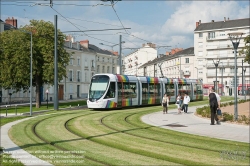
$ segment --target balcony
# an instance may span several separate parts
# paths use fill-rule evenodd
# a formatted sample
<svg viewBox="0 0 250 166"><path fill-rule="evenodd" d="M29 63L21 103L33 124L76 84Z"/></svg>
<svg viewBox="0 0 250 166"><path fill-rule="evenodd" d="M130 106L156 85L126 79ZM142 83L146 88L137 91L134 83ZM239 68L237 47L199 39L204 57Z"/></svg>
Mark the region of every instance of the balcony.
<svg viewBox="0 0 250 166"><path fill-rule="evenodd" d="M183 74L185 76L190 76L191 74L191 72L189 71L184 71Z"/></svg>
<svg viewBox="0 0 250 166"><path fill-rule="evenodd" d="M87 70L88 70L88 66L85 66L84 69Z"/></svg>

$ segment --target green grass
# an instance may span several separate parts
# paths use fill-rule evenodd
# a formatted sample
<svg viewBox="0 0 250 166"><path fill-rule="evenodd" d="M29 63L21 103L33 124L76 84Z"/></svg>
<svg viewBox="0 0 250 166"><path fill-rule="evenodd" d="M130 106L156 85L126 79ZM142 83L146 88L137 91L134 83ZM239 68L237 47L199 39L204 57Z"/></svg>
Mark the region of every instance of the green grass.
<svg viewBox="0 0 250 166"><path fill-rule="evenodd" d="M22 119L27 118L26 116L18 116L16 117L10 117L4 118L0 118L0 126L2 126L10 122L11 122Z"/></svg>
<svg viewBox="0 0 250 166"><path fill-rule="evenodd" d="M12 103L11 107L7 107L7 113L16 113L16 111L18 115L21 113L25 113L30 111L30 107L29 105L23 106L20 105L16 106L13 104ZM67 102L63 102L59 103L59 108L69 108L71 105L71 107L75 107L79 105L80 106L84 106L86 105L86 101L84 100L78 100L80 101ZM54 105L52 104L48 104L48 109L47 109L47 105L46 103L42 103L41 107L40 108L36 108L33 104L32 110L33 112L45 110L53 110L54 109ZM6 107L4 108L0 108L0 113L4 113L5 115L6 111Z"/></svg>
<svg viewBox="0 0 250 166"><path fill-rule="evenodd" d="M151 126L141 122L140 117L146 114L159 111L162 106L155 106L153 107L145 107L108 111L95 111L91 110L67 111L57 112L56 114L43 116L22 122L12 127L10 134L16 144L25 150L30 152L38 157L40 156L34 153L35 150L49 150L56 151L58 147L63 147L67 151L77 150L84 151L84 160L86 165L100 165L100 162L105 165L195 165L249 165L249 144L232 141L228 141L183 133ZM227 150L231 152L239 150L246 152L247 157L242 160L221 159L222 152ZM45 143L32 133L32 126L39 122L36 128L37 132L42 138L47 140L50 144ZM189 104L200 105L208 104L206 99L198 103L192 102ZM64 125L66 121L69 121L67 126L73 133L69 132ZM56 165L54 162L63 159L59 158L51 161ZM177 107L174 105L170 105L170 109ZM231 100L230 97L224 100ZM48 160L46 158L41 159ZM56 145L57 147L51 146ZM81 159L76 159L80 161Z"/></svg>

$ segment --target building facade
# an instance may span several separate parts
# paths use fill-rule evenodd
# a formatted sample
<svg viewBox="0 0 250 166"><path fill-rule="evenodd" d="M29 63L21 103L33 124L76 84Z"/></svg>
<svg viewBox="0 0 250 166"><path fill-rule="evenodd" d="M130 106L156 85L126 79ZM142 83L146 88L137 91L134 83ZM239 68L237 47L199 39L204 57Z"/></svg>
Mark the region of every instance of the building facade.
<svg viewBox="0 0 250 166"><path fill-rule="evenodd" d="M224 18L224 20L215 22L213 19L211 22L206 23L202 23L201 20L198 22L196 22L196 28L194 31L194 53L196 56L196 64L198 68L198 78L203 79L204 87L204 91L206 95L209 87L213 86L216 79L216 64L218 64L217 69L217 79L219 90L219 94L231 95L231 90L234 94L232 83L234 76L234 57L233 47L232 43L229 38L228 33L236 32L240 32L244 33L240 42L238 49L238 51L242 49L245 46L244 39L249 34L250 24L249 18L243 19L231 20ZM249 64L246 62L242 63L246 55L237 55L237 75L239 79L239 84L242 84L242 65L244 70L246 67L245 78L245 83L250 83L249 80Z"/></svg>
<svg viewBox="0 0 250 166"><path fill-rule="evenodd" d="M194 47L189 47L191 48L183 49L185 50L179 49L177 53L171 54L167 53L166 55L160 55L159 58L155 58L155 59L146 63L139 67L138 72L140 75L144 76L157 77L178 78L196 78L196 72L194 67L195 63Z"/></svg>
<svg viewBox="0 0 250 166"><path fill-rule="evenodd" d="M130 75L141 75L138 70L140 67L142 65L156 58L157 56L157 54L156 45L152 43L145 43L147 44L143 44L142 47L135 51L125 56L124 55L122 59L123 64L122 62L123 67L122 68L123 74Z"/></svg>

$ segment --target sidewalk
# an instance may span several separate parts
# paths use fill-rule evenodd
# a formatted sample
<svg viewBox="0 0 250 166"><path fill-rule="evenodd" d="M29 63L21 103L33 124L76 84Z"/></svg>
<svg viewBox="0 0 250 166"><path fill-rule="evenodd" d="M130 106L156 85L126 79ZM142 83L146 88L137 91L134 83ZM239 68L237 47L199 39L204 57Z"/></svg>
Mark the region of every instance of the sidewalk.
<svg viewBox="0 0 250 166"><path fill-rule="evenodd" d="M249 143L249 126L245 125L240 125L227 123L225 122L221 122L221 125L210 125L211 122L210 119L206 119L198 117L193 113L195 112L197 107L189 107L188 110L188 114L177 114L177 109L172 110L168 111L168 114L163 114L163 112L161 111L143 116L141 119L143 122L151 125L161 127L167 129L178 131L186 133L204 136L208 136L209 137L236 141Z"/></svg>
<svg viewBox="0 0 250 166"><path fill-rule="evenodd" d="M53 165L40 159L30 154L21 148L13 142L11 140L8 135L8 132L12 125L14 125L25 120L31 119L29 118L25 118L27 119L24 119L8 123L0 128L1 135L0 146L4 148L4 152L9 154L14 158L23 163L24 165L29 166L42 166L40 165L47 166L51 166ZM32 118L34 117L30 117Z"/></svg>

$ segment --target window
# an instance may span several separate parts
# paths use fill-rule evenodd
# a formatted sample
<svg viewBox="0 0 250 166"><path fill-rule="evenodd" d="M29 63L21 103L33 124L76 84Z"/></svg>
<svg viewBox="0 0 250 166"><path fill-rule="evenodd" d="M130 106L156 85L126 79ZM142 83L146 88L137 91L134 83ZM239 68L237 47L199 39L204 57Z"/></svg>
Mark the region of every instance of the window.
<svg viewBox="0 0 250 166"><path fill-rule="evenodd" d="M115 67L112 67L112 73L113 75L115 71Z"/></svg>
<svg viewBox="0 0 250 166"><path fill-rule="evenodd" d="M91 66L94 67L95 66L94 61L93 59L91 62Z"/></svg>
<svg viewBox="0 0 250 166"><path fill-rule="evenodd" d="M80 82L80 71L77 71L77 81Z"/></svg>
<svg viewBox="0 0 250 166"><path fill-rule="evenodd" d="M105 97L103 98L115 98L115 82L110 82L109 88L107 92Z"/></svg>
<svg viewBox="0 0 250 166"><path fill-rule="evenodd" d="M203 60L198 60L198 65L203 65Z"/></svg>
<svg viewBox="0 0 250 166"><path fill-rule="evenodd" d="M103 66L102 69L102 73L106 72L105 71L105 66Z"/></svg>
<svg viewBox="0 0 250 166"><path fill-rule="evenodd" d="M201 31L199 34L200 39L202 36L203 38L203 33Z"/></svg>
<svg viewBox="0 0 250 166"><path fill-rule="evenodd" d="M198 45L199 48L202 48L203 47L203 43L201 42L199 42Z"/></svg>
<svg viewBox="0 0 250 166"><path fill-rule="evenodd" d="M208 38L211 39L211 38L215 38L215 32L209 32L208 34Z"/></svg>
<svg viewBox="0 0 250 166"><path fill-rule="evenodd" d="M110 70L110 66L107 66L107 73L111 72L108 70Z"/></svg>
<svg viewBox="0 0 250 166"><path fill-rule="evenodd" d="M234 68L230 68L230 73L234 73Z"/></svg>
<svg viewBox="0 0 250 166"><path fill-rule="evenodd" d="M69 81L73 81L73 71L71 69L69 72Z"/></svg>
<svg viewBox="0 0 250 166"><path fill-rule="evenodd" d="M225 68L219 68L219 73L223 73L221 72L225 73Z"/></svg>
<svg viewBox="0 0 250 166"><path fill-rule="evenodd" d="M70 60L70 65L73 65L73 57L71 55Z"/></svg>
<svg viewBox="0 0 250 166"><path fill-rule="evenodd" d="M80 65L80 58L78 58L77 61L77 65Z"/></svg>
<svg viewBox="0 0 250 166"><path fill-rule="evenodd" d="M103 56L102 60L104 63L105 58Z"/></svg>
<svg viewBox="0 0 250 166"><path fill-rule="evenodd" d="M88 67L88 61L89 60L85 59L85 67Z"/></svg>
<svg viewBox="0 0 250 166"><path fill-rule="evenodd" d="M189 63L189 58L185 58L185 63Z"/></svg>
<svg viewBox="0 0 250 166"><path fill-rule="evenodd" d="M99 58L98 56L98 60L99 62Z"/></svg>
<svg viewBox="0 0 250 166"><path fill-rule="evenodd" d="M203 52L201 51L199 51L198 54L198 56L203 56Z"/></svg>
<svg viewBox="0 0 250 166"><path fill-rule="evenodd" d="M100 65L97 65L97 73L101 72L100 71Z"/></svg>

